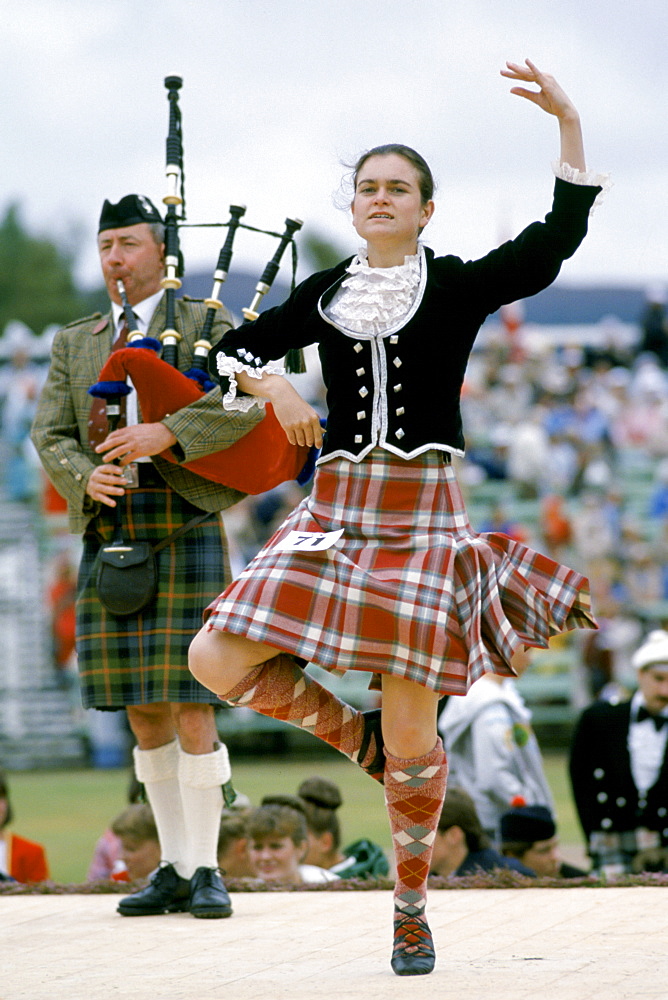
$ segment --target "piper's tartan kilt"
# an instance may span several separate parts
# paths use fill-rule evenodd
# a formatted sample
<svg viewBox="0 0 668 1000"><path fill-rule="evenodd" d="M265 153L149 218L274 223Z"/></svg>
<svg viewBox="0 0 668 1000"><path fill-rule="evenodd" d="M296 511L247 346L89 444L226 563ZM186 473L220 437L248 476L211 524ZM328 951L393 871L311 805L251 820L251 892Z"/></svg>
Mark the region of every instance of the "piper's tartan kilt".
<svg viewBox="0 0 668 1000"><path fill-rule="evenodd" d="M101 537L108 543L113 538L115 515L113 508L106 508L90 524L85 536L78 582L77 611L77 649L83 706L101 709L120 709L124 706L159 702L220 704L219 699L195 680L188 670L187 661L189 643L201 626L203 608L220 592L222 579L229 583L230 575L224 529L219 515L213 515L156 554L159 578L156 600L136 616L120 619L105 611L98 599L95 586L94 564ZM154 544L203 511L165 485L127 491L121 502L123 509L123 535L125 540L145 539Z"/></svg>

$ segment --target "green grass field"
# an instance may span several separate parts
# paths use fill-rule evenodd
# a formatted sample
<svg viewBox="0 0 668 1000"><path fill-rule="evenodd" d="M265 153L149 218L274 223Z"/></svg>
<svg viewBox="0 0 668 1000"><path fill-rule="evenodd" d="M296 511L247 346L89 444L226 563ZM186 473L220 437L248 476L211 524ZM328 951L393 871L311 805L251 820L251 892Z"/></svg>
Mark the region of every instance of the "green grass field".
<svg viewBox="0 0 668 1000"><path fill-rule="evenodd" d="M13 830L46 846L53 881L64 883L79 883L84 881L96 840L125 805L130 770L88 770L9 772L10 788L15 818ZM306 777L317 774L336 782L341 789L344 803L339 812L345 843L364 836L377 842L391 855L391 848L382 788L338 754L324 756L287 755L266 757L234 757L234 785L257 805L264 794L276 793L294 794L300 782ZM545 758L545 770L555 798L560 837L565 854L571 857L582 850L582 840L570 794L564 754L548 754Z"/></svg>

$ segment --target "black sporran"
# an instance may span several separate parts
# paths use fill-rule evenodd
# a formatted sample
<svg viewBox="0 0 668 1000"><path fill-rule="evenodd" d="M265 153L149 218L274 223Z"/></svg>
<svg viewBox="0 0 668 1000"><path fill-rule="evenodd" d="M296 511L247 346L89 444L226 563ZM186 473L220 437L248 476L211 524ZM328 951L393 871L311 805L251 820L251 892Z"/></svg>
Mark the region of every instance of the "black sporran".
<svg viewBox="0 0 668 1000"><path fill-rule="evenodd" d="M158 587L157 563L153 546L148 541L137 541L127 542L121 541L102 546L96 556L96 584L99 600L108 612L117 617L128 617L136 614L151 603L155 598Z"/></svg>

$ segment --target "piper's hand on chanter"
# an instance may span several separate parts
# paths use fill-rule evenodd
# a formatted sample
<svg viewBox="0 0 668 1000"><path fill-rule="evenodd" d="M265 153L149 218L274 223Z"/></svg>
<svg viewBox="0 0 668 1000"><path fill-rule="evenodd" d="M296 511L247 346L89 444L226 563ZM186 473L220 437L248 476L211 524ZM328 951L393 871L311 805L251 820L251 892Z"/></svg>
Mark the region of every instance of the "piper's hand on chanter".
<svg viewBox="0 0 668 1000"><path fill-rule="evenodd" d="M529 100L559 120L561 139L561 162L583 171L586 167L579 115L574 105L553 76L540 70L527 58L524 65L506 62L507 69L500 70L501 75L509 79L536 84L540 90L533 90L519 86L511 88L511 93Z"/></svg>
<svg viewBox="0 0 668 1000"><path fill-rule="evenodd" d="M158 454L178 443L175 435L161 422L143 423L117 429L108 435L106 439L95 448L96 452L104 455L105 463L119 460L123 466L140 458Z"/></svg>
<svg viewBox="0 0 668 1000"><path fill-rule="evenodd" d="M86 486L86 493L95 501L114 508L116 504L114 497L124 496L125 491L124 471L121 466L110 463L105 463L94 468Z"/></svg>

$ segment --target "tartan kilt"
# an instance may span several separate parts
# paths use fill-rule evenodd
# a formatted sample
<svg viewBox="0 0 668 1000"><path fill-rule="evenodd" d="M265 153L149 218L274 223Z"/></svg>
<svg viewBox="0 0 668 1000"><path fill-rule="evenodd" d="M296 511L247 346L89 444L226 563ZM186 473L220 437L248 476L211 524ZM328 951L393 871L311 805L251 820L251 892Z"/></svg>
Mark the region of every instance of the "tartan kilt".
<svg viewBox="0 0 668 1000"><path fill-rule="evenodd" d="M220 590L220 582L230 578L224 529L220 515L213 515L156 554L159 578L157 598L138 614L128 618L116 618L103 608L96 594L94 566L100 543L96 528L106 543L114 537L115 510L106 507L90 524L84 536L83 552L79 570L76 612L77 618L77 651L83 706L101 709L120 709L126 706L159 702L220 704L219 699L195 680L187 669L188 649L193 636L200 629L202 610ZM123 535L126 540L145 539L154 544L202 511L164 484L128 490L120 501L123 507Z"/></svg>
<svg viewBox="0 0 668 1000"><path fill-rule="evenodd" d="M510 658L524 646L546 648L552 635L575 628L597 628L591 613L588 582L583 576L501 533L473 533L452 466L435 449L407 461L377 448L360 464L337 458L318 467L312 493L293 512L241 574L205 611L207 625L294 653L330 671L341 672L352 669L399 676L443 694L462 694L485 672L511 675ZM343 536L329 549L307 552L278 552L274 546L291 531L330 531L344 528Z"/></svg>

